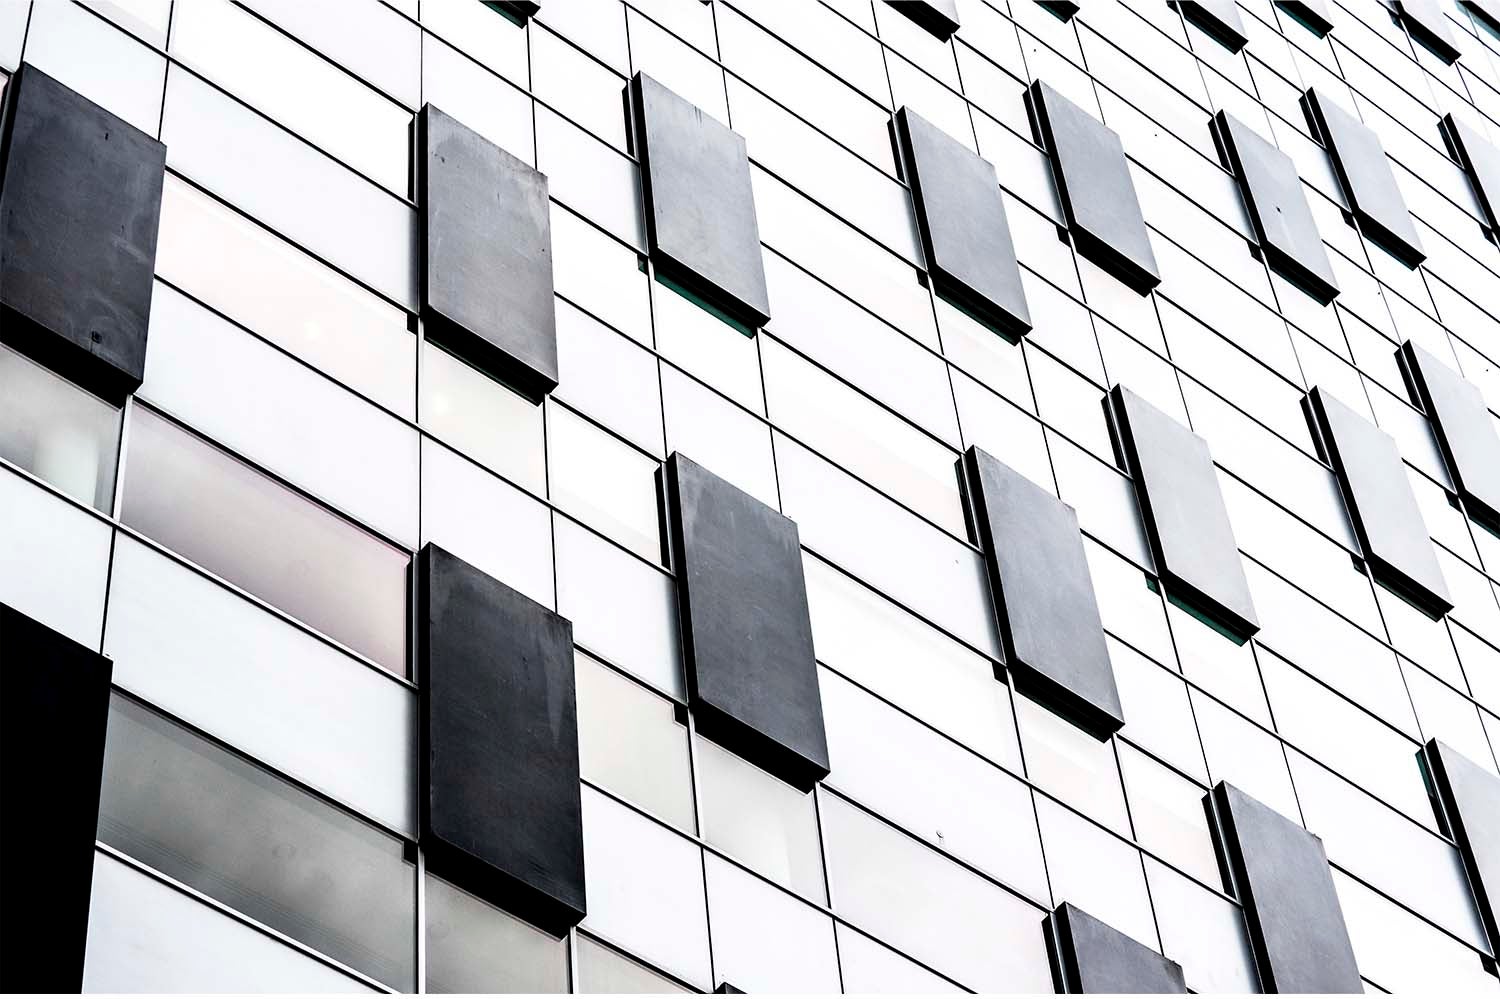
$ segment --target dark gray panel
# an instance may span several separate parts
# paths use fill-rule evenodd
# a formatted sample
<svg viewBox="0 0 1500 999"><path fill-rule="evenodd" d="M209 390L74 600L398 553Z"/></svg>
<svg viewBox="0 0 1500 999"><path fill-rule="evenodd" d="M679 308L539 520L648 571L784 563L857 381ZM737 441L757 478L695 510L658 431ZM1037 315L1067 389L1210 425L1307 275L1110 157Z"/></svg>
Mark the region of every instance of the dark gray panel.
<svg viewBox="0 0 1500 999"><path fill-rule="evenodd" d="M1276 5L1320 37L1326 36L1333 29L1333 24L1326 0L1276 0Z"/></svg>
<svg viewBox="0 0 1500 999"><path fill-rule="evenodd" d="M936 291L1007 333L1020 334L1032 328L1002 195L993 165L905 106L894 118L916 207L919 227L928 266Z"/></svg>
<svg viewBox="0 0 1500 999"><path fill-rule="evenodd" d="M1007 663L1018 688L1068 717L1098 738L1106 738L1125 724L1076 515L1072 507L974 446L964 456L973 519L986 561Z"/></svg>
<svg viewBox="0 0 1500 999"><path fill-rule="evenodd" d="M1208 445L1205 440L1119 384L1107 396L1118 443L1132 476L1158 570L1170 592L1193 605L1239 637L1248 638L1260 629Z"/></svg>
<svg viewBox="0 0 1500 999"><path fill-rule="evenodd" d="M7 993L76 993L82 990L92 875L112 669L110 660L0 603L0 814L0 958L0 991Z"/></svg>
<svg viewBox="0 0 1500 999"><path fill-rule="evenodd" d="M1035 0L1041 7L1065 22L1070 20L1080 9L1080 4L1067 0Z"/></svg>
<svg viewBox="0 0 1500 999"><path fill-rule="evenodd" d="M1210 122L1246 200L1258 242L1272 267L1325 305L1338 294L1339 289L1294 162L1286 154L1242 122L1221 109Z"/></svg>
<svg viewBox="0 0 1500 999"><path fill-rule="evenodd" d="M744 139L644 73L637 73L628 86L634 115L636 151L641 161L648 240L653 261L669 276L699 294L738 321L759 328L769 319L769 307L748 158Z"/></svg>
<svg viewBox="0 0 1500 999"><path fill-rule="evenodd" d="M699 732L797 787L807 790L829 773L828 754L797 524L677 452L665 464L664 472L690 699Z"/></svg>
<svg viewBox="0 0 1500 999"><path fill-rule="evenodd" d="M1405 364L1420 403L1429 416L1449 470L1469 513L1490 526L1500 525L1500 440L1480 390L1413 341L1406 341L1398 351Z"/></svg>
<svg viewBox="0 0 1500 999"><path fill-rule="evenodd" d="M1461 54L1455 43L1445 15L1436 0L1397 0L1396 6L1402 23L1413 37L1444 61L1450 64L1456 61Z"/></svg>
<svg viewBox="0 0 1500 999"><path fill-rule="evenodd" d="M486 5L504 14L519 23L523 23L540 12L541 4L530 0L485 0Z"/></svg>
<svg viewBox="0 0 1500 999"><path fill-rule="evenodd" d="M1044 931L1049 944L1056 991L1061 994L1186 994L1183 972L1179 964L1065 901L1044 918Z"/></svg>
<svg viewBox="0 0 1500 999"><path fill-rule="evenodd" d="M572 626L569 621L430 543L418 555L418 658L421 728L420 840L430 871L552 932L560 933L583 919L586 910Z"/></svg>
<svg viewBox="0 0 1500 999"><path fill-rule="evenodd" d="M946 41L957 31L960 26L956 0L886 0L889 4L939 39Z"/></svg>
<svg viewBox="0 0 1500 999"><path fill-rule="evenodd" d="M548 187L546 177L429 103L419 115L418 183L423 237L422 304L426 335L535 400L547 395L558 383L558 369Z"/></svg>
<svg viewBox="0 0 1500 999"><path fill-rule="evenodd" d="M1161 282L1156 262L1120 139L1114 131L1039 79L1026 90L1028 107L1040 141L1049 154L1071 236L1079 251L1143 295Z"/></svg>
<svg viewBox="0 0 1500 999"><path fill-rule="evenodd" d="M1453 605L1397 446L1392 437L1316 386L1307 397L1344 495L1356 536L1376 578L1435 617L1445 614Z"/></svg>
<svg viewBox="0 0 1500 999"><path fill-rule="evenodd" d="M1461 5L1476 16L1491 30L1500 33L1500 3L1495 0L1460 0Z"/></svg>
<svg viewBox="0 0 1500 999"><path fill-rule="evenodd" d="M1321 839L1233 786L1221 781L1210 793L1222 833L1219 846L1236 883L1264 992L1270 993L1360 993L1363 988Z"/></svg>
<svg viewBox="0 0 1500 999"><path fill-rule="evenodd" d="M1479 912L1492 947L1500 947L1500 913L1496 910L1500 899L1500 778L1434 738L1426 744L1425 753L1428 771L1447 818L1450 830L1462 856Z"/></svg>
<svg viewBox="0 0 1500 999"><path fill-rule="evenodd" d="M1232 0L1173 0L1186 19L1234 53L1239 52L1248 42L1236 3Z"/></svg>
<svg viewBox="0 0 1500 999"><path fill-rule="evenodd" d="M1379 138L1374 131L1315 89L1309 89L1303 94L1302 103L1315 132L1322 137L1343 190L1360 229L1366 236L1410 267L1416 267L1426 256Z"/></svg>
<svg viewBox="0 0 1500 999"><path fill-rule="evenodd" d="M165 164L165 146L30 65L23 65L5 88L4 123L0 130L0 309L0 338L88 389L119 402L138 388L143 378Z"/></svg>
<svg viewBox="0 0 1500 999"><path fill-rule="evenodd" d="M1457 154L1466 172L1491 228L1500 230L1500 150L1476 131L1449 113L1442 118L1442 126L1449 144Z"/></svg>

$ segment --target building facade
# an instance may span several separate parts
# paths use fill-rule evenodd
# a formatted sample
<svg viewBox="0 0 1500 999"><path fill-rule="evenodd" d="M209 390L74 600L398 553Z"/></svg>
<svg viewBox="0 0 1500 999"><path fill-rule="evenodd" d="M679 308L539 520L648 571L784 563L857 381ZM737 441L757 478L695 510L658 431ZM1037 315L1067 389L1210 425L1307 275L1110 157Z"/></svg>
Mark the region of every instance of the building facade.
<svg viewBox="0 0 1500 999"><path fill-rule="evenodd" d="M0 1L0 979L5 991L659 992L1500 991L1500 435L1500 6L1488 2L677 0Z"/></svg>

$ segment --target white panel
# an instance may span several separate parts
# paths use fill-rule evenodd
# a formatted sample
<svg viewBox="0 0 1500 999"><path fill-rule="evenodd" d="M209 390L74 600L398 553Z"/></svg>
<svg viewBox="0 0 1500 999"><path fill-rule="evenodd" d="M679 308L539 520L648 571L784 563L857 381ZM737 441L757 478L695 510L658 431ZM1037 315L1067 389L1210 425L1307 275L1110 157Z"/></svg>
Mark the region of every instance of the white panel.
<svg viewBox="0 0 1500 999"><path fill-rule="evenodd" d="M98 649L108 574L110 527L9 471L0 471L0 568L0 601L90 648Z"/></svg>
<svg viewBox="0 0 1500 999"><path fill-rule="evenodd" d="M19 66L30 7L29 0L0 0L0 69L12 70Z"/></svg>

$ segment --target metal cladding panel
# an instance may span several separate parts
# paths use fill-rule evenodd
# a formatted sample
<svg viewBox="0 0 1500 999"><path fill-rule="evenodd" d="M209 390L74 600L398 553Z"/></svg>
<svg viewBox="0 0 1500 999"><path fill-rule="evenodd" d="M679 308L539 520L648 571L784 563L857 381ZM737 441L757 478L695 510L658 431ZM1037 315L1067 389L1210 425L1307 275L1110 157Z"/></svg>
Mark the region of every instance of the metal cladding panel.
<svg viewBox="0 0 1500 999"><path fill-rule="evenodd" d="M1447 465L1467 509L1476 519L1492 526L1500 524L1500 439L1480 390L1413 341L1407 341L1398 350L1422 405L1429 417Z"/></svg>
<svg viewBox="0 0 1500 999"><path fill-rule="evenodd" d="M1455 43L1442 7L1434 0L1397 0L1396 6L1402 23L1413 37L1444 61L1450 64L1456 61L1461 54Z"/></svg>
<svg viewBox="0 0 1500 999"><path fill-rule="evenodd" d="M1256 237L1271 266L1326 305L1340 292L1333 271L1294 162L1291 158L1242 122L1221 109L1210 122L1222 146L1248 205Z"/></svg>
<svg viewBox="0 0 1500 999"><path fill-rule="evenodd" d="M1442 616L1453 606L1426 527L1395 442L1392 437L1316 386L1307 397L1322 433L1331 465L1337 475L1362 552L1377 578L1433 616Z"/></svg>
<svg viewBox="0 0 1500 999"><path fill-rule="evenodd" d="M1467 174L1488 223L1492 229L1500 229L1500 150L1478 132L1450 113L1443 116L1442 125Z"/></svg>
<svg viewBox="0 0 1500 999"><path fill-rule="evenodd" d="M1363 987L1321 839L1228 783L1220 782L1210 793L1222 830L1221 847L1238 889L1263 990L1268 993L1360 993Z"/></svg>
<svg viewBox="0 0 1500 999"><path fill-rule="evenodd" d="M76 993L82 990L96 835L112 670L110 660L0 603L0 782L5 820L0 827L0 992Z"/></svg>
<svg viewBox="0 0 1500 999"><path fill-rule="evenodd" d="M1179 964L1065 901L1044 918L1044 930L1050 945L1056 990L1061 994L1186 994L1183 970Z"/></svg>
<svg viewBox="0 0 1500 999"><path fill-rule="evenodd" d="M1500 31L1500 0L1460 0L1461 6L1471 12L1483 22L1491 30Z"/></svg>
<svg viewBox="0 0 1500 999"><path fill-rule="evenodd" d="M1070 233L1079 251L1143 295L1160 283L1160 276L1121 141L1115 132L1039 79L1027 89L1027 103L1041 143L1049 154Z"/></svg>
<svg viewBox="0 0 1500 999"><path fill-rule="evenodd" d="M1037 0L1039 5L1063 21L1069 21L1080 9L1080 5L1069 0Z"/></svg>
<svg viewBox="0 0 1500 999"><path fill-rule="evenodd" d="M960 26L956 0L886 0L890 5L939 39L947 42Z"/></svg>
<svg viewBox="0 0 1500 999"><path fill-rule="evenodd" d="M424 244L421 301L428 336L536 401L554 389L559 378L547 177L429 103L419 114L420 155L418 183Z"/></svg>
<svg viewBox="0 0 1500 999"><path fill-rule="evenodd" d="M143 381L165 166L165 146L27 63L5 86L4 122L0 132L0 339L98 394L120 402Z"/></svg>
<svg viewBox="0 0 1500 999"><path fill-rule="evenodd" d="M1232 52L1238 53L1247 43L1248 39L1235 0L1177 0L1177 5L1186 19L1217 40Z"/></svg>
<svg viewBox="0 0 1500 999"><path fill-rule="evenodd" d="M699 732L800 789L808 790L829 772L828 754L798 530L794 522L677 452L668 457L664 472L691 705Z"/></svg>
<svg viewBox="0 0 1500 999"><path fill-rule="evenodd" d="M1002 195L993 165L910 109L903 106L894 118L914 198L925 257L937 291L1007 333L1020 334L1030 330L1031 323Z"/></svg>
<svg viewBox="0 0 1500 999"><path fill-rule="evenodd" d="M1374 131L1314 88L1304 92L1302 103L1317 133L1322 137L1343 191L1360 229L1366 236L1411 268L1421 263L1426 256L1382 144Z"/></svg>
<svg viewBox="0 0 1500 999"><path fill-rule="evenodd" d="M418 555L418 656L421 733L420 839L430 871L556 934L581 921L586 912L572 625L569 621L430 543Z"/></svg>
<svg viewBox="0 0 1500 999"><path fill-rule="evenodd" d="M1462 856L1481 919L1493 948L1500 939L1500 853L1500 778L1434 738L1426 744L1425 752L1428 770L1444 809L1451 832Z"/></svg>
<svg viewBox="0 0 1500 999"><path fill-rule="evenodd" d="M1119 384L1108 395L1119 444L1131 473L1159 574L1172 590L1239 637L1248 638L1260 629L1208 445L1205 440Z"/></svg>
<svg viewBox="0 0 1500 999"><path fill-rule="evenodd" d="M1333 28L1330 11L1327 5L1327 0L1276 0L1277 6L1321 37L1326 36Z"/></svg>
<svg viewBox="0 0 1500 999"><path fill-rule="evenodd" d="M1105 738L1123 726L1124 718L1078 523L1074 508L974 446L964 456L974 522L984 551L1007 662L1018 688L1072 719L1096 737Z"/></svg>
<svg viewBox="0 0 1500 999"><path fill-rule="evenodd" d="M739 321L757 328L769 321L769 303L745 139L645 74L637 73L628 86L635 122L636 151L641 161L646 208L646 227L651 256L666 273Z"/></svg>

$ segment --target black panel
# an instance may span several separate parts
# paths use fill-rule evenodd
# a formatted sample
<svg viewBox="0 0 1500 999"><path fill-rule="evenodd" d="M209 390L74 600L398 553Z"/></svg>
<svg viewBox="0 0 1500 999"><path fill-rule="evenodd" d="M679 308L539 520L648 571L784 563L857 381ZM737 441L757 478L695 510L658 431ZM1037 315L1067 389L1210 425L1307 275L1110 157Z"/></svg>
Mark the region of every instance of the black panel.
<svg viewBox="0 0 1500 999"><path fill-rule="evenodd" d="M1027 90L1027 104L1040 141L1049 154L1070 233L1079 251L1141 294L1147 293L1161 281L1123 148L1117 133L1038 79Z"/></svg>
<svg viewBox="0 0 1500 999"><path fill-rule="evenodd" d="M1392 437L1316 386L1307 398L1341 488L1362 552L1377 579L1435 617L1445 614L1453 605L1398 449Z"/></svg>
<svg viewBox="0 0 1500 999"><path fill-rule="evenodd" d="M769 320L769 306L745 139L643 73L637 73L628 86L635 120L636 151L641 161L646 208L646 228L652 258L665 275L700 295L741 323L758 328Z"/></svg>
<svg viewBox="0 0 1500 999"><path fill-rule="evenodd" d="M0 816L0 991L7 993L76 993L82 990L94 854L111 678L110 660L0 603Z"/></svg>
<svg viewBox="0 0 1500 999"><path fill-rule="evenodd" d="M949 40L959 27L959 17L955 0L886 0L890 5L935 36L944 41Z"/></svg>
<svg viewBox="0 0 1500 999"><path fill-rule="evenodd" d="M1460 0L1461 5L1476 16L1488 29L1500 34L1500 0Z"/></svg>
<svg viewBox="0 0 1500 999"><path fill-rule="evenodd" d="M1500 947L1500 923L1497 919L1497 905L1500 901L1500 778L1434 738L1426 744L1425 753L1428 771L1447 818L1449 828L1462 856L1479 913L1492 947Z"/></svg>
<svg viewBox="0 0 1500 999"><path fill-rule="evenodd" d="M1411 268L1426 258L1389 162L1376 133L1342 108L1313 88L1302 96L1303 107L1314 129L1327 146L1331 161L1361 232Z"/></svg>
<svg viewBox="0 0 1500 999"><path fill-rule="evenodd" d="M540 11L541 3L527 0L485 0L485 5L506 15L519 23L523 23Z"/></svg>
<svg viewBox="0 0 1500 999"><path fill-rule="evenodd" d="M1269 264L1284 276L1326 305L1338 294L1339 289L1294 162L1286 154L1242 122L1221 109L1210 123L1248 205L1255 234Z"/></svg>
<svg viewBox="0 0 1500 999"><path fill-rule="evenodd" d="M1397 0L1396 6L1402 23L1413 37L1444 61L1450 64L1460 58L1460 51L1456 46L1445 16L1436 0Z"/></svg>
<svg viewBox="0 0 1500 999"><path fill-rule="evenodd" d="M1360 993L1363 988L1322 842L1318 837L1233 786L1221 781L1206 797L1212 799L1222 833L1219 846L1236 883L1264 993Z"/></svg>
<svg viewBox="0 0 1500 999"><path fill-rule="evenodd" d="M1326 0L1276 0L1276 5L1320 37L1326 36L1333 29L1333 24Z"/></svg>
<svg viewBox="0 0 1500 999"><path fill-rule="evenodd" d="M1491 229L1500 229L1500 150L1476 131L1450 113L1442 118L1442 127L1449 145L1457 155L1466 172Z"/></svg>
<svg viewBox="0 0 1500 999"><path fill-rule="evenodd" d="M548 188L546 178L523 161L491 143L430 103L419 114L418 190L422 208L422 306L426 335L537 401L557 386L558 370Z"/></svg>
<svg viewBox="0 0 1500 999"><path fill-rule="evenodd" d="M1069 717L1098 738L1106 738L1125 724L1076 515L1073 508L975 446L965 453L964 463L976 533L983 547L1007 663L1017 688Z"/></svg>
<svg viewBox="0 0 1500 999"><path fill-rule="evenodd" d="M1041 7L1060 19L1068 22L1080 9L1080 4L1066 0L1035 0Z"/></svg>
<svg viewBox="0 0 1500 999"><path fill-rule="evenodd" d="M1116 385L1107 397L1118 444L1130 471L1158 570L1170 592L1201 611L1240 638L1248 638L1260 629L1208 445L1196 434L1121 385Z"/></svg>
<svg viewBox="0 0 1500 999"><path fill-rule="evenodd" d="M678 453L672 454L664 468L689 694L699 732L800 789L807 790L828 774L828 755L798 531L794 522Z"/></svg>
<svg viewBox="0 0 1500 999"><path fill-rule="evenodd" d="M1182 968L1177 963L1065 901L1044 919L1044 932L1049 944L1055 990L1060 994L1185 994L1186 990Z"/></svg>
<svg viewBox="0 0 1500 999"><path fill-rule="evenodd" d="M1500 524L1500 438L1479 389L1414 342L1408 341L1398 350L1421 406L1428 414L1447 465L1468 512L1478 520L1493 527Z"/></svg>
<svg viewBox="0 0 1500 999"><path fill-rule="evenodd" d="M418 657L421 727L420 839L430 871L552 932L560 933L583 919L586 910L572 626L569 621L430 543L418 555Z"/></svg>
<svg viewBox="0 0 1500 999"><path fill-rule="evenodd" d="M1235 0L1175 0L1175 4L1187 20L1209 35L1232 52L1238 53L1248 42Z"/></svg>
<svg viewBox="0 0 1500 999"><path fill-rule="evenodd" d="M937 292L1005 332L1018 335L1032 328L1002 195L993 165L910 109L903 106L894 118L915 205L926 259Z"/></svg>
<svg viewBox="0 0 1500 999"><path fill-rule="evenodd" d="M0 129L0 339L88 389L118 402L137 389L143 379L165 165L164 145L28 64L22 66L5 88L4 122Z"/></svg>

